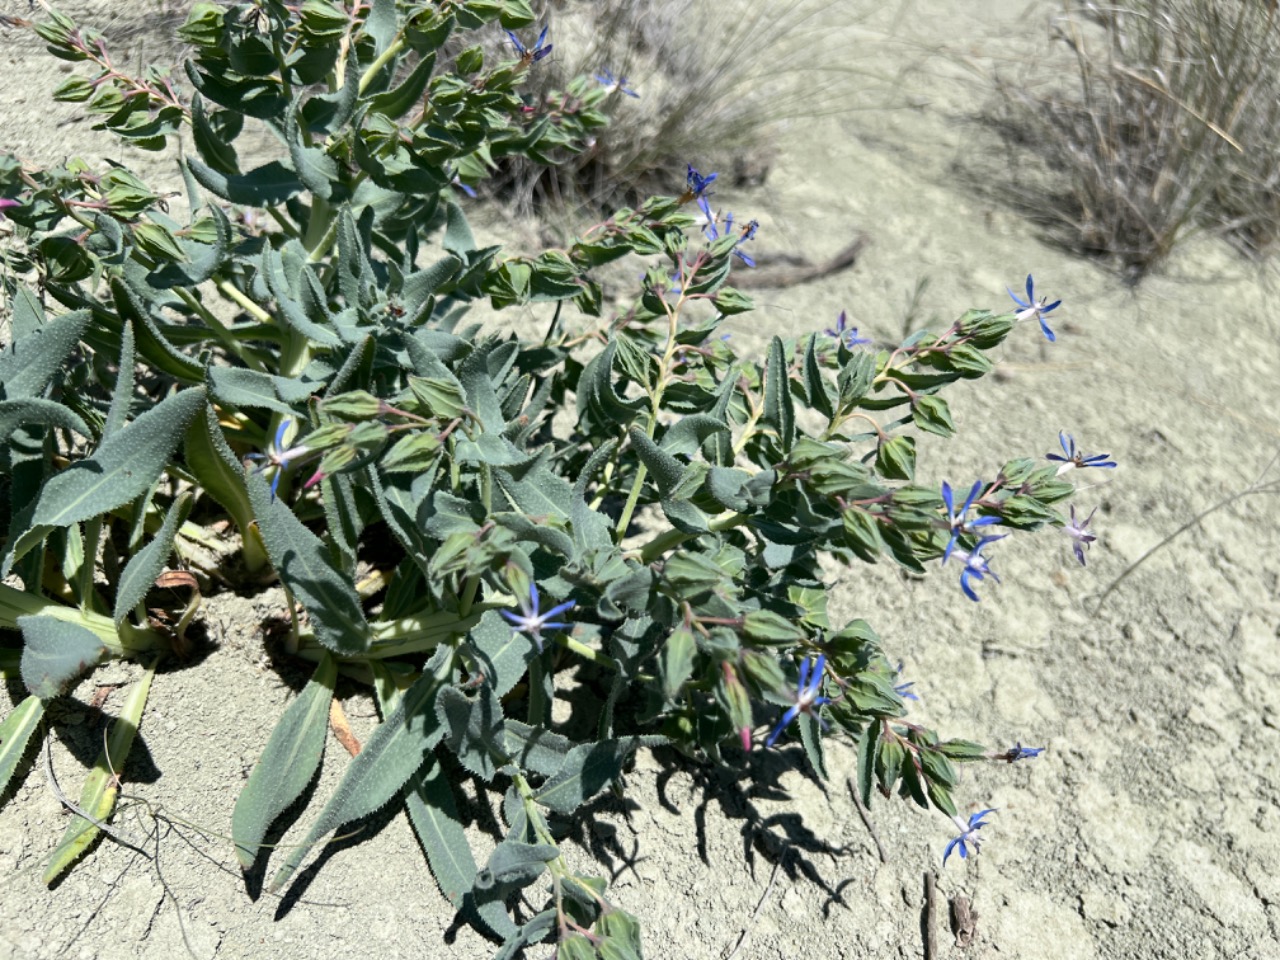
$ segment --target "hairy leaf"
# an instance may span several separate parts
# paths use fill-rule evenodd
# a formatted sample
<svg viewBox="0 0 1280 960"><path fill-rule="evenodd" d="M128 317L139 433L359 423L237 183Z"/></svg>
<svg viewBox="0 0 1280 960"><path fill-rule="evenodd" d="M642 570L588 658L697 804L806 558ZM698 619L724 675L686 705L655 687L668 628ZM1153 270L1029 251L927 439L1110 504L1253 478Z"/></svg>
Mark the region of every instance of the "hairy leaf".
<svg viewBox="0 0 1280 960"><path fill-rule="evenodd" d="M236 855L243 871L251 868L259 852L261 841L275 819L301 795L319 767L323 755L337 670L336 661L325 653L307 686L287 708L273 730L262 755L236 801L232 821L232 834L236 844Z"/></svg>
<svg viewBox="0 0 1280 960"><path fill-rule="evenodd" d="M178 529L185 520L192 504L192 495L188 492L180 495L169 511L161 528L147 545L130 559L118 581L114 609L114 620L117 625L123 621L137 604L141 602L162 571L170 554Z"/></svg>
<svg viewBox="0 0 1280 960"><path fill-rule="evenodd" d="M22 700L0 725L0 798L7 790L10 780L17 769L33 734L44 714L44 702L39 696L31 695Z"/></svg>
<svg viewBox="0 0 1280 960"><path fill-rule="evenodd" d="M86 669L99 661L107 649L99 637L83 626L44 615L18 617L17 623L22 632L24 643L21 664L23 682L30 693L43 699L48 699L61 695Z"/></svg>

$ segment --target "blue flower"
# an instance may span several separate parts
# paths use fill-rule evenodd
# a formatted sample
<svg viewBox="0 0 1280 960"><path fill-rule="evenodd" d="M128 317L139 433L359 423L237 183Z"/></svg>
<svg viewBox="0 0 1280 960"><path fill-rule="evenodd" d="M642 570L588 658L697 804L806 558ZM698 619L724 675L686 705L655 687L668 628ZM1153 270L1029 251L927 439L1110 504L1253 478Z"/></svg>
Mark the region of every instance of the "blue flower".
<svg viewBox="0 0 1280 960"><path fill-rule="evenodd" d="M520 57L522 64L526 65L537 62L547 56L553 48L552 44L544 44L549 27L544 26L537 40L532 49L526 47L512 31L505 31Z"/></svg>
<svg viewBox="0 0 1280 960"><path fill-rule="evenodd" d="M1043 297L1038 300L1034 297L1032 277L1029 273L1026 283L1026 301L1022 299L1010 289L1006 288L1015 303L1020 309L1016 316L1017 321L1023 321L1033 317L1038 320L1044 334L1049 341L1055 341L1056 337L1045 321L1044 316L1059 306L1063 301L1059 300L1047 305L1047 297Z"/></svg>
<svg viewBox="0 0 1280 960"><path fill-rule="evenodd" d="M999 578L989 567L987 559L981 555L981 551L990 543L1003 539L1008 535L983 536L971 551L958 547L953 547L950 553L943 558L944 566L951 555L964 564L960 577L961 588L968 598L978 603L979 598L974 591L971 584L971 579L983 580L988 575L999 584Z"/></svg>
<svg viewBox="0 0 1280 960"><path fill-rule="evenodd" d="M993 516L982 516L970 520L965 518L986 484L981 480L977 480L971 489L961 509L957 513L955 509L952 489L945 480L941 486L941 494L948 513L948 526L951 536L944 553L944 563L952 552L962 534L971 533L977 528L1000 523L1000 518Z"/></svg>
<svg viewBox="0 0 1280 960"><path fill-rule="evenodd" d="M687 170L686 190L678 200L682 204L711 195L708 188L716 179L718 174L714 172L705 177L701 176L697 170L689 164Z"/></svg>
<svg viewBox="0 0 1280 960"><path fill-rule="evenodd" d="M1044 748L1039 748L1023 747L1019 742L1002 754L996 755L993 759L1003 760L1010 763L1025 759L1032 759L1037 757L1043 752Z"/></svg>
<svg viewBox="0 0 1280 960"><path fill-rule="evenodd" d="M910 690L914 686L914 682L903 682L895 685L894 690L902 699L906 700L919 701L919 696ZM900 678L903 671L903 663L900 661L897 666L896 672L896 676Z"/></svg>
<svg viewBox="0 0 1280 960"><path fill-rule="evenodd" d="M839 313L835 328L826 328L825 333L830 336L840 341L850 350L855 346L873 343L871 339L860 337L857 326L851 327L847 326L848 320L846 312L843 310Z"/></svg>
<svg viewBox="0 0 1280 960"><path fill-rule="evenodd" d="M731 211L724 217L723 230L717 225L718 217L711 211L708 200L704 196L698 198L698 205L703 215L697 221L703 224L703 233L710 242L734 235L734 216ZM753 220L738 228L738 238L732 253L749 267L755 267L755 260L740 248L741 244L754 238L759 226L757 221Z"/></svg>
<svg viewBox="0 0 1280 960"><path fill-rule="evenodd" d="M601 73L594 75L596 80L605 88L607 93L619 92L634 98L639 98L639 93L628 87L626 77L616 77L609 68L602 68Z"/></svg>
<svg viewBox="0 0 1280 960"><path fill-rule="evenodd" d="M1047 454L1046 458L1063 464L1057 472L1061 475L1073 468L1113 468L1117 467L1117 462L1109 460L1110 454L1100 454L1085 456L1082 452L1077 450L1073 435L1059 432L1060 445L1065 456L1058 455L1053 453Z"/></svg>
<svg viewBox="0 0 1280 960"><path fill-rule="evenodd" d="M1096 506L1083 521L1077 521L1074 504L1070 508L1071 522L1065 526L1065 532L1073 539L1072 548L1076 557L1082 566L1086 565L1085 552L1088 546L1097 540L1096 535L1089 533L1087 529L1096 511Z"/></svg>
<svg viewBox="0 0 1280 960"><path fill-rule="evenodd" d="M945 864L952 851L958 847L961 859L968 858L970 844L975 854L979 852L981 841L976 832L986 825L984 818L989 814L996 812L996 808L990 808L971 815L967 824L958 816L952 817L960 832L958 836L949 841L944 851L943 863Z"/></svg>
<svg viewBox="0 0 1280 960"><path fill-rule="evenodd" d="M801 713L813 714L816 709L832 701L821 694L821 690L825 668L825 654L820 654L815 658L807 659L801 663L797 691L794 705L785 712L773 729L766 741L766 747L772 747L782 733Z"/></svg>
<svg viewBox="0 0 1280 960"><path fill-rule="evenodd" d="M543 649L542 630L569 629L569 624L562 622L553 622L553 618L575 607L576 602L572 600L562 603L545 612L540 612L540 596L535 582L530 582L529 596L520 600L521 614L515 614L505 610L499 612L519 631L526 633L535 643L540 653Z"/></svg>
<svg viewBox="0 0 1280 960"><path fill-rule="evenodd" d="M285 435L292 419L286 418L279 424L273 442L265 454L257 453L247 454L244 459L257 462L262 461L253 473L260 474L273 465L277 470L271 484L271 500L275 500L281 477L291 461L308 453L308 448L303 444L286 450L283 445Z"/></svg>

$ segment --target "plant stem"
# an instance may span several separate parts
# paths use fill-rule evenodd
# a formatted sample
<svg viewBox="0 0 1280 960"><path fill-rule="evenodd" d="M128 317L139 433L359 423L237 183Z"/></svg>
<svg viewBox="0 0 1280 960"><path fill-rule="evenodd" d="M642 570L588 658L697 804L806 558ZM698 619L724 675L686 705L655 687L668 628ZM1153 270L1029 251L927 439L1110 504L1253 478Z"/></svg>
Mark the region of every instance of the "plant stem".
<svg viewBox="0 0 1280 960"><path fill-rule="evenodd" d="M154 630L134 626L125 621L117 627L109 616L84 611L33 595L0 583L0 628L19 629L17 619L24 616L47 616L83 627L96 635L113 657L135 658L165 648L161 636Z"/></svg>

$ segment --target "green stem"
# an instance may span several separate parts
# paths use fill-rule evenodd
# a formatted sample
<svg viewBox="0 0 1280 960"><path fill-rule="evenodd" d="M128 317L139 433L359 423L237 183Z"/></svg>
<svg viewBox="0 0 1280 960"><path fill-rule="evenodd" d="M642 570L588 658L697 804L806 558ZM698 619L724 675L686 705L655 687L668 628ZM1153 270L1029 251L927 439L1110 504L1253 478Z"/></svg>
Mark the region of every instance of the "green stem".
<svg viewBox="0 0 1280 960"><path fill-rule="evenodd" d="M137 627L125 621L117 627L110 617L77 609L21 591L0 583L0 628L19 630L17 619L24 616L47 616L86 628L98 637L113 657L135 658L165 648L160 634L148 628Z"/></svg>
<svg viewBox="0 0 1280 960"><path fill-rule="evenodd" d="M224 280L218 282L217 287L219 292L261 322L275 326L276 322L274 317L228 281Z"/></svg>
<svg viewBox="0 0 1280 960"><path fill-rule="evenodd" d="M672 528L656 538L642 548L640 555L641 562L645 564L651 563L663 556L668 551L674 549L695 536ZM744 524L749 519L746 514L735 513L727 517L718 518L709 522L708 529L714 532L721 532Z"/></svg>
<svg viewBox="0 0 1280 960"><path fill-rule="evenodd" d="M185 304L203 320L211 332L221 345L240 359L250 368L260 372L265 370L262 362L235 339L230 330L201 303L190 290L177 286L174 291Z"/></svg>
<svg viewBox="0 0 1280 960"><path fill-rule="evenodd" d="M404 49L404 36L399 34L383 53L377 57L361 76L358 89L359 94L363 95L381 70Z"/></svg>

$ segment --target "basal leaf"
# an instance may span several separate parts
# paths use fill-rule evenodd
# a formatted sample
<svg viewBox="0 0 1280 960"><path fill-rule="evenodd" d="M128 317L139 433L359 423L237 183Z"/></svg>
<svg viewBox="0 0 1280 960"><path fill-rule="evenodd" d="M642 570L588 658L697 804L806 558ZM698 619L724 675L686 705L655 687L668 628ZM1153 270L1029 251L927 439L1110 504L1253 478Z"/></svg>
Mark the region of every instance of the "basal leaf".
<svg viewBox="0 0 1280 960"><path fill-rule="evenodd" d="M534 727L509 718L504 725L504 735L508 754L521 770L528 770L544 776L553 776L564 766L568 755L575 746L568 738L540 726Z"/></svg>
<svg viewBox="0 0 1280 960"><path fill-rule="evenodd" d="M114 620L117 625L123 621L137 604L141 602L162 571L173 547L173 542L179 527L184 522L192 504L192 495L188 492L180 495L169 511L161 528L147 545L130 559L118 581L114 609Z"/></svg>
<svg viewBox="0 0 1280 960"><path fill-rule="evenodd" d="M2 568L5 575L13 563L52 529L93 518L124 505L149 490L161 476L189 422L205 401L204 389L194 388L172 395L102 442L92 457L75 463L47 481L41 491L31 521L31 534L12 546Z"/></svg>
<svg viewBox="0 0 1280 960"><path fill-rule="evenodd" d="M258 474L249 473L246 477L250 503L253 507L267 552L284 585L304 606L311 617L317 639L330 650L343 655L356 655L368 649L371 638L359 597L350 581L336 565L322 541L300 522L288 505L272 496L266 480Z"/></svg>
<svg viewBox="0 0 1280 960"><path fill-rule="evenodd" d="M503 721L502 707L489 685L481 685L473 698L453 687L445 687L440 692L436 705L439 720L445 727L445 743L466 769L486 780L491 780L497 769L495 755L500 752Z"/></svg>
<svg viewBox="0 0 1280 960"><path fill-rule="evenodd" d="M626 760L636 748L647 742L646 738L632 737L581 744L570 751L558 772L545 783L534 797L539 803L558 813L567 814L571 813L619 776Z"/></svg>
<svg viewBox="0 0 1280 960"><path fill-rule="evenodd" d="M87 628L49 616L31 615L17 618L17 623L22 632L24 643L21 664L21 673L24 684L30 693L43 699L49 699L61 695L88 668L96 664L107 651L101 639Z"/></svg>
<svg viewBox="0 0 1280 960"><path fill-rule="evenodd" d="M41 698L32 695L25 698L0 724L0 798L5 794L10 780L17 769L33 734L37 728L44 713L44 703Z"/></svg>
<svg viewBox="0 0 1280 960"><path fill-rule="evenodd" d="M408 780L422 765L427 754L442 738L444 731L435 711L435 700L444 682L443 678L429 669L405 692L399 704L374 731L351 763L334 793L300 846L296 847L285 864L273 877L269 890L275 891L281 888L296 871L310 848L328 833L347 823L376 811L396 796Z"/></svg>
<svg viewBox="0 0 1280 960"><path fill-rule="evenodd" d="M118 773L124 769L143 715L155 668L154 663L130 691L118 718L112 726L104 749L85 781L78 804L81 809L100 822L106 822L114 810L119 788ZM52 884L88 849L100 832L100 827L74 814L60 842L49 858L42 880L47 885Z"/></svg>
<svg viewBox="0 0 1280 960"><path fill-rule="evenodd" d="M33 397L40 394L80 340L91 317L89 310L78 310L63 315L24 335L16 337L0 354L0 386L3 390L3 398L11 400L24 397Z"/></svg>
<svg viewBox="0 0 1280 960"><path fill-rule="evenodd" d="M236 855L242 869L249 871L258 855L262 839L276 818L301 795L319 767L323 754L337 669L334 659L325 653L311 679L296 699L290 704L273 730L263 753L236 801L232 821L232 834L236 843Z"/></svg>
<svg viewBox="0 0 1280 960"><path fill-rule="evenodd" d="M92 432L79 416L59 402L35 397L23 397L18 399L0 400L0 444L5 444L18 427L25 425L39 425L72 431L87 439L92 438Z"/></svg>

